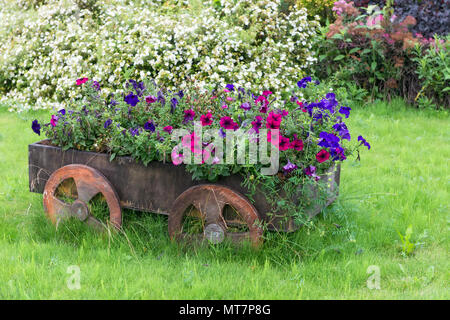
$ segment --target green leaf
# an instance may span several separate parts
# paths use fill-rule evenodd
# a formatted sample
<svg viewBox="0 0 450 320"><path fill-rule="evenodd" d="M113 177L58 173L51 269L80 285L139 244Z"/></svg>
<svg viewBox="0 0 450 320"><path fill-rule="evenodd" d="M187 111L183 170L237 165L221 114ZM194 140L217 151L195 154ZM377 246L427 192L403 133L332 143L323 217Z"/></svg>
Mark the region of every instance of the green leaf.
<svg viewBox="0 0 450 320"><path fill-rule="evenodd" d="M332 60L337 61L341 60L346 57L345 56L345 55L339 55L337 56Z"/></svg>
<svg viewBox="0 0 450 320"><path fill-rule="evenodd" d="M375 71L375 70L377 66L377 65L376 61L373 61L371 65L371 70L374 71Z"/></svg>

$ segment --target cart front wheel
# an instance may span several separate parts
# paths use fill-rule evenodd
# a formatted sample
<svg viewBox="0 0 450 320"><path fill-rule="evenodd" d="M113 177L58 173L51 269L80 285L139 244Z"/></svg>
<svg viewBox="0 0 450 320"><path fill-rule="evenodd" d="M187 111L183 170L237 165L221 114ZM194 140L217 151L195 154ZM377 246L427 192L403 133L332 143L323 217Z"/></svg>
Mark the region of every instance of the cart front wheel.
<svg viewBox="0 0 450 320"><path fill-rule="evenodd" d="M175 201L170 212L168 224L170 237L177 240L195 238L206 239L213 243L220 243L227 237L234 242L238 242L246 239L251 241L254 246L260 245L262 241L262 229L256 208L243 196L227 187L221 185L207 184L193 186L181 194ZM183 219L185 218L187 209L192 206L195 208L201 221L201 225L202 233L190 234L183 227ZM240 220L246 227L244 232L232 232L238 230L235 226L238 225ZM232 209L236 214L234 219L229 219L226 214L226 209Z"/></svg>
<svg viewBox="0 0 450 320"><path fill-rule="evenodd" d="M98 230L103 230L105 225L95 218L91 213L88 206L88 202L100 193L106 201L109 211L109 221L115 228L120 229L122 222L122 217L119 199L114 189L106 178L97 170L85 165L76 164L72 164L63 167L53 172L46 184L44 191L43 200L45 210L50 220L57 226L62 221L71 217L75 217ZM73 179L76 189L77 199L71 203L66 202L58 198L56 194L59 186L69 179Z"/></svg>

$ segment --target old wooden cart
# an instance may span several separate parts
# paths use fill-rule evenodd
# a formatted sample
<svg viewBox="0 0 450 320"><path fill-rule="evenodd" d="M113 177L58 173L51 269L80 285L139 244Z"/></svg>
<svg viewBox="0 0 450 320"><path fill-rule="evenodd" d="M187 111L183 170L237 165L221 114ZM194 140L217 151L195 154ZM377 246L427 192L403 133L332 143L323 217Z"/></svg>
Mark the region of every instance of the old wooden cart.
<svg viewBox="0 0 450 320"><path fill-rule="evenodd" d="M97 228L105 226L90 213L87 203L97 194L102 194L109 208L109 223L119 229L122 225L122 208L126 208L168 215L168 224L169 234L172 239L178 239L188 236L183 230L183 220L188 208L193 206L204 220L203 232L196 236L218 243L227 238L236 241L248 239L255 245L261 243L263 230L261 221L270 230L293 231L298 228L286 214L273 209L262 192L255 192L253 205L245 195L249 192L241 184L242 178L239 174L222 178L215 184L199 181L193 181L191 176L183 166L175 166L169 163L153 162L146 166L135 161L129 157L119 157L110 162L108 154L71 150L64 151L60 148L50 145L47 139L39 142L29 145L29 183L30 191L43 194L44 208L50 220L55 224L66 217L75 217ZM57 197L56 192L59 186L68 179L73 179L76 189L76 200L70 203L64 201ZM321 178L327 179L329 187L329 195L326 206L335 200L339 183L340 171L339 166ZM247 228L245 232L232 232L230 226L238 222L246 224ZM322 207L314 206L308 210L308 215L313 216L320 212Z"/></svg>

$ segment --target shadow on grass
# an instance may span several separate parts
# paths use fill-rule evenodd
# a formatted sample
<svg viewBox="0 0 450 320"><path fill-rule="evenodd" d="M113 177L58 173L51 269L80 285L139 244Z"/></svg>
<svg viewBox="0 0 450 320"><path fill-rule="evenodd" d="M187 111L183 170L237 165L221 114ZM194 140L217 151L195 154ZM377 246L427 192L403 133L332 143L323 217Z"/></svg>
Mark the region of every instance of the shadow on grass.
<svg viewBox="0 0 450 320"><path fill-rule="evenodd" d="M355 226L350 223L347 214L350 210L355 210L354 205L349 208L342 206L342 202L338 200L335 204L327 208L317 217L295 232L289 233L264 231L264 244L255 250L248 241L238 244L225 241L218 244L212 244L205 241L201 243L174 242L170 240L167 228L168 216L123 209L123 229L119 231L107 227L105 232L100 233L92 229L81 221L74 219L59 224L57 230L43 214L33 215L30 221L30 237L37 242L56 243L57 245L95 250L107 248L113 254L115 252L126 253L138 260L151 257L158 259L164 258L175 259L195 258L205 262L212 261L221 262L232 261L239 263L256 265L273 264L286 269L293 263L313 260L325 255L329 258L342 260L344 252L349 251L353 252L357 250L356 245L349 240L352 236Z"/></svg>

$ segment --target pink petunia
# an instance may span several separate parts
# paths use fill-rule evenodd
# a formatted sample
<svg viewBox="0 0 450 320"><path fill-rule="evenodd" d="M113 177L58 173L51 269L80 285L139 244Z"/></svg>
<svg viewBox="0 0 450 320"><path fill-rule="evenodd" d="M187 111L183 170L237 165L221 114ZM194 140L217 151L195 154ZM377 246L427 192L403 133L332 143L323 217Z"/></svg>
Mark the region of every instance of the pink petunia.
<svg viewBox="0 0 450 320"><path fill-rule="evenodd" d="M50 122L53 127L55 127L57 125L58 117L54 115L52 115Z"/></svg>
<svg viewBox="0 0 450 320"><path fill-rule="evenodd" d="M76 85L78 85L78 86L83 84L87 82L89 79L87 78L81 78L76 80Z"/></svg>

